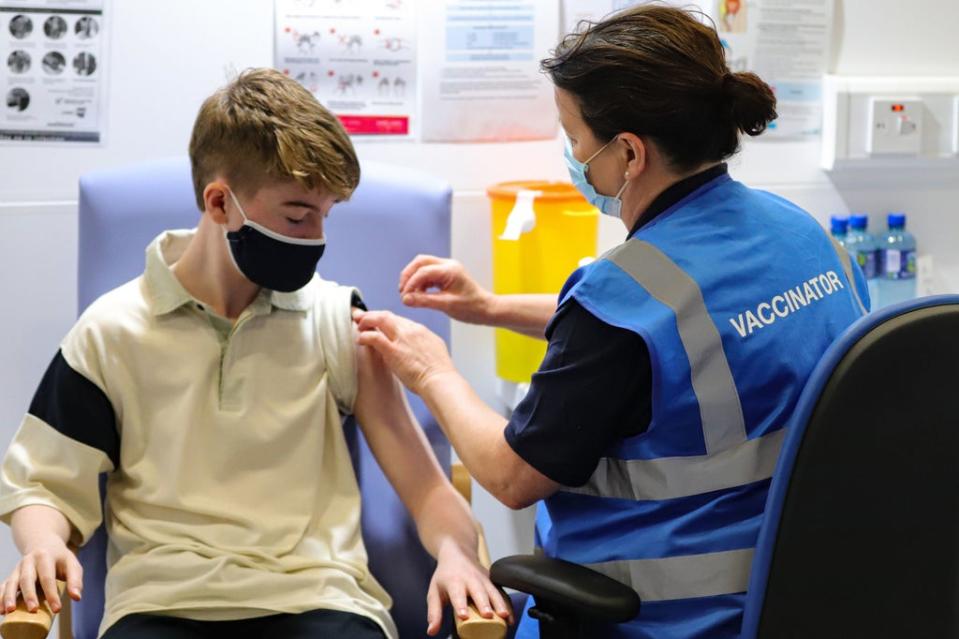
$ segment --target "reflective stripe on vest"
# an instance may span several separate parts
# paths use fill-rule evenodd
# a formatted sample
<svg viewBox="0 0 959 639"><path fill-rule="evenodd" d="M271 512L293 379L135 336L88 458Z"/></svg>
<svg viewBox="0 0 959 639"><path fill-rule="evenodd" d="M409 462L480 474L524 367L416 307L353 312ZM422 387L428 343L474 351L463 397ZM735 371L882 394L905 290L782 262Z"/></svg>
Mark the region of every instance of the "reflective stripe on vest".
<svg viewBox="0 0 959 639"><path fill-rule="evenodd" d="M662 500L695 495L731 488L771 478L787 431L780 429L762 437L749 440L738 446L710 455L650 459L626 460L606 457L601 459L593 474L583 487L563 487L563 492L630 500Z"/></svg>
<svg viewBox="0 0 959 639"><path fill-rule="evenodd" d="M647 242L634 239L609 252L607 258L626 272L654 298L672 310L676 317L678 332L690 365L692 388L698 400L707 455L737 446L746 441L746 430L738 392L724 352L720 334L707 310L701 290L695 281L659 249Z"/></svg>
<svg viewBox="0 0 959 639"><path fill-rule="evenodd" d="M723 594L745 592L748 584L754 550L749 549L655 559L627 560L589 564L588 567L634 588L643 601L656 601L705 597Z"/></svg>

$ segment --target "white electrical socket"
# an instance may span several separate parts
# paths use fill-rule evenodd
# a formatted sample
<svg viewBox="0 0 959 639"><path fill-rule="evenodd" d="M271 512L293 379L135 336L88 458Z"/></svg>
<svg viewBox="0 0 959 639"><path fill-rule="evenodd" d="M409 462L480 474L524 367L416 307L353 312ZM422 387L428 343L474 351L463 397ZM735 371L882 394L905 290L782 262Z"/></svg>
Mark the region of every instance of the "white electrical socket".
<svg viewBox="0 0 959 639"><path fill-rule="evenodd" d="M917 156L921 154L922 146L923 100L916 98L877 98L871 98L868 125L867 152L872 155L908 155Z"/></svg>

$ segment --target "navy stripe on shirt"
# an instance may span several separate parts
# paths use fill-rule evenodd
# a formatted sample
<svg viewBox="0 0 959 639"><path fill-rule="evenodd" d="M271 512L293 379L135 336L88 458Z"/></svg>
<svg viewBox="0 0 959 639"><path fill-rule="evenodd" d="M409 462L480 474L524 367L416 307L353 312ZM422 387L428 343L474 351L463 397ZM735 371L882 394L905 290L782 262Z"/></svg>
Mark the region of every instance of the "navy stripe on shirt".
<svg viewBox="0 0 959 639"><path fill-rule="evenodd" d="M115 469L119 467L120 438L116 426L115 414L111 403L103 391L91 381L73 369L62 355L62 351L58 351L43 377L30 406L29 413L67 437L103 452L108 456Z"/></svg>

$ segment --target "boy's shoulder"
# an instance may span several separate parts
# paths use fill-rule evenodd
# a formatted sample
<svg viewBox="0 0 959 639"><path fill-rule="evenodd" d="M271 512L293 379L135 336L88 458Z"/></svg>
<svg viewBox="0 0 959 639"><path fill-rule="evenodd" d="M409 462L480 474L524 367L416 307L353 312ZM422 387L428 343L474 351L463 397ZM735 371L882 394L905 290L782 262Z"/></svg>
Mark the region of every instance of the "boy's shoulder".
<svg viewBox="0 0 959 639"><path fill-rule="evenodd" d="M135 318L143 319L149 315L150 311L145 286L144 276L142 274L110 290L96 298L81 314L77 323L96 324L105 326L112 326L128 323L130 319Z"/></svg>
<svg viewBox="0 0 959 639"><path fill-rule="evenodd" d="M326 280L318 275L311 280L313 303L314 309L330 309L341 310L345 308L348 312L351 307L362 303L362 295L357 287L343 284L330 280Z"/></svg>
<svg viewBox="0 0 959 639"><path fill-rule="evenodd" d="M124 357L130 354L130 349L135 347L149 326L149 315L142 291L142 278L138 277L102 295L87 307L60 344L60 352L69 367L104 389L108 362L115 357Z"/></svg>
<svg viewBox="0 0 959 639"><path fill-rule="evenodd" d="M73 345L77 342L106 344L122 336L136 335L149 326L150 310L143 291L143 277L139 276L100 296L84 310L64 340L64 346Z"/></svg>

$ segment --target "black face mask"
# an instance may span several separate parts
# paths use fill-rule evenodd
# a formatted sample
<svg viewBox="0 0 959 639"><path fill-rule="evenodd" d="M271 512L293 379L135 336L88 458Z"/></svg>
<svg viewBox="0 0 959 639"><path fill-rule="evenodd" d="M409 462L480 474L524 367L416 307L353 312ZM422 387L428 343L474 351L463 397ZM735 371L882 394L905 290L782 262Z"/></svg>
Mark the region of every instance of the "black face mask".
<svg viewBox="0 0 959 639"><path fill-rule="evenodd" d="M291 292L299 289L309 283L315 273L316 267L325 250L325 239L303 239L284 236L249 220L231 189L230 194L244 219L244 225L238 230L225 233L234 262L240 272L253 283L268 289L283 292Z"/></svg>

